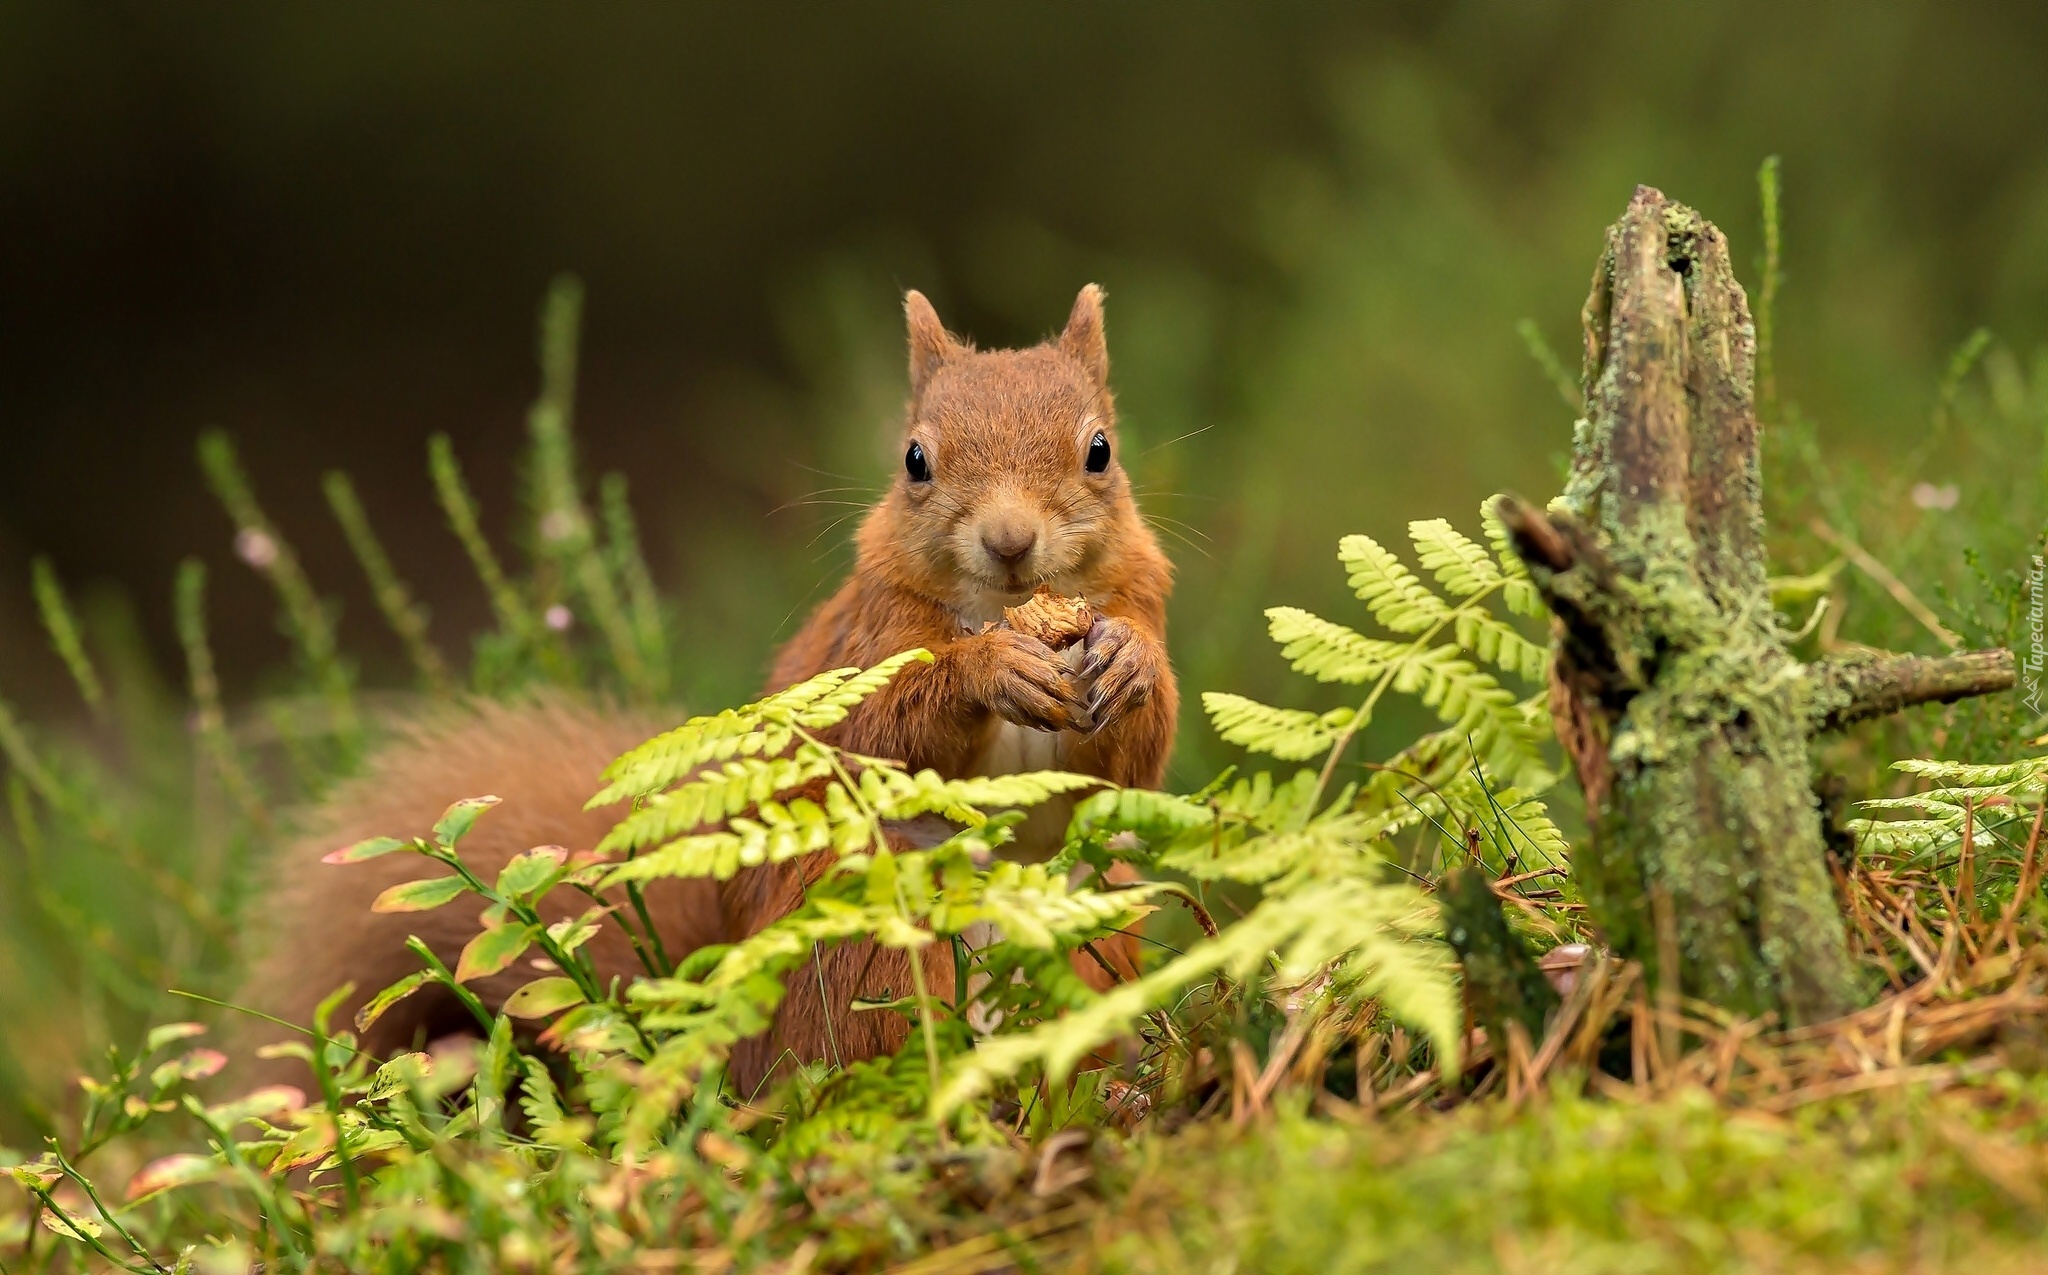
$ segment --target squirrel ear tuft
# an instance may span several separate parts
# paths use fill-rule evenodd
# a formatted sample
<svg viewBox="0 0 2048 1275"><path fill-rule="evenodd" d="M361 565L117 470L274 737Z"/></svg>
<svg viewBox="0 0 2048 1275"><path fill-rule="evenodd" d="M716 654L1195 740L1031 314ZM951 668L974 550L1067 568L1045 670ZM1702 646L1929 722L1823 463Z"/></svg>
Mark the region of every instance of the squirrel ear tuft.
<svg viewBox="0 0 2048 1275"><path fill-rule="evenodd" d="M1059 343L1062 351L1079 361L1098 385L1107 386L1108 362L1102 305L1104 293L1098 285L1091 283L1082 288L1075 301Z"/></svg>
<svg viewBox="0 0 2048 1275"><path fill-rule="evenodd" d="M913 289L906 292L904 303L908 333L910 382L913 397L921 394L929 377L958 347L946 332L932 304L920 291Z"/></svg>

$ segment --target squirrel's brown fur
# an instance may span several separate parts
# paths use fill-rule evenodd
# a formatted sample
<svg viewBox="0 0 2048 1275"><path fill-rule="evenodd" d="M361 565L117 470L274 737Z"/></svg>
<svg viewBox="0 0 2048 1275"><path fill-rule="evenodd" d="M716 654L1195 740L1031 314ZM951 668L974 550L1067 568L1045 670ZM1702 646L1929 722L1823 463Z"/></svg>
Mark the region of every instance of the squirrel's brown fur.
<svg viewBox="0 0 2048 1275"><path fill-rule="evenodd" d="M921 293L906 295L912 390L903 445L922 449L924 479L904 469L860 527L855 573L777 654L768 685L778 689L830 668L869 665L914 646L932 650L934 663L909 667L831 733L837 745L953 776L1059 766L1143 787L1160 783L1177 718L1177 691L1163 641L1171 567L1137 510L1116 452L1099 288L1083 288L1060 337L1027 350L981 351L948 335ZM310 831L283 863L270 914L276 931L249 995L259 1009L303 1024L320 998L346 980L358 988L344 1012L417 966L402 941L415 932L450 964L477 926L476 909L462 903L425 914L373 915L367 905L386 886L421 874L417 858L398 854L343 868L318 864L321 852L370 836L422 834L452 800L493 792L504 799L463 842L463 853L488 877L510 856L538 844L591 849L621 812L581 809L605 764L673 722L550 699L528 707L478 705L469 715L428 723L377 754L366 773L325 801ZM795 975L772 1030L735 1053L732 1074L744 1091L758 1087L784 1058L854 1060L895 1048L907 1029L896 1014L853 1010L851 1000L909 993L913 978L905 954L855 942L834 947ZM647 898L670 954L743 938L793 908L822 861L747 871L730 883L661 881ZM1097 618L1085 642L1064 654L992 622L1042 584L1086 600ZM379 1055L462 1023L458 1007L425 991L379 1020L363 1044ZM630 978L639 966L622 932L610 925L590 948L604 974ZM472 987L492 1007L535 972L518 966ZM1135 972L1134 943L1125 935L1095 949L1124 978ZM938 943L926 955L929 986L951 989L951 955ZM1057 810L1027 823L1025 841L1042 840ZM1097 473L1088 463L1098 432L1112 459ZM1107 982L1093 955L1075 962L1091 983Z"/></svg>

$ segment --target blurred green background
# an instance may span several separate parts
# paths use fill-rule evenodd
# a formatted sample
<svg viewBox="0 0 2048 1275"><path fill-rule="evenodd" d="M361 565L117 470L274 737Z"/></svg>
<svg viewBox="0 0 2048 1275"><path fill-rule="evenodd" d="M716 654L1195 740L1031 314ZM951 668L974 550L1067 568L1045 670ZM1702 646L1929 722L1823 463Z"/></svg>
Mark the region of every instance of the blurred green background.
<svg viewBox="0 0 2048 1275"><path fill-rule="evenodd" d="M514 522L518 455L536 382L533 311L552 274L574 270L588 287L577 430L587 469L626 472L654 575L678 609L680 697L713 707L754 691L772 648L844 571L848 513L889 475L903 387L900 290L925 289L951 327L987 344L1029 343L1056 328L1082 282L1103 283L1128 464L1182 571L1171 642L1186 685L1311 703L1263 639L1262 607L1283 602L1350 617L1333 542L1351 530L1398 542L1407 519L1446 515L1470 533L1490 491L1553 492L1572 416L1516 331L1525 316L1576 369L1577 315L1605 228L1644 181L1716 219L1755 284L1758 161L1783 156L1786 195L1779 376L1825 455L1870 477L1849 513L1872 548L1954 546L1939 520L2019 525L2013 490L2038 493L2046 379L2032 371L2048 314L2048 13L2031 4L1520 3L1179 5L1134 3L335 7L0 4L0 691L53 735L81 712L30 603L28 559L47 554L102 630L141 634L119 676L170 701L184 681L169 599L181 556L210 562L213 641L231 704L278 685L288 654L269 587L242 564L192 455L201 428L224 426L319 590L340 601L341 639L368 688L404 686L410 675L319 492L323 471L345 469L450 651L488 624L487 602L431 496L424 441L451 434L502 547ZM1996 339L1957 401L1983 402L1977 446L1924 446L1946 363L1979 324ZM1198 784L1224 759L1191 712L1175 779ZM1960 485L1956 511L1908 504L1916 481ZM2039 520L1990 553L2006 571ZM1384 743L1399 744L1416 724L1393 715ZM1785 570L1821 567L1796 546Z"/></svg>

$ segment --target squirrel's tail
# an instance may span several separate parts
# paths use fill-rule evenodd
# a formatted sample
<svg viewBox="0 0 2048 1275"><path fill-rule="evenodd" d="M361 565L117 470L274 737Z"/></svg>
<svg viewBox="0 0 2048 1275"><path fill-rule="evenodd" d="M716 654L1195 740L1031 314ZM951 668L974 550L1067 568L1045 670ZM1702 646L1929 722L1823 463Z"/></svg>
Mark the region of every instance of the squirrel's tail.
<svg viewBox="0 0 2048 1275"><path fill-rule="evenodd" d="M418 855L400 852L345 866L322 863L326 853L371 837L424 837L453 801L491 794L501 800L459 843L465 864L488 881L515 855L539 845L591 850L622 815L622 807L583 809L612 760L675 723L659 715L552 696L511 704L482 701L430 712L375 749L363 772L341 785L303 818L302 829L275 856L254 925L248 976L236 1002L293 1025L309 1025L320 1002L346 983L353 989L329 1022L334 1031L353 1028L354 1015L373 995L420 968L405 940L416 935L451 969L481 925L481 901L467 898L427 912L374 913L370 905L386 887L444 872ZM860 1004L906 996L915 982L905 951L859 940L833 946L795 975L770 1031L739 1045L730 1072L743 1095L756 1092L791 1061L854 1062L896 1049L909 1030L901 1015L860 1009ZM664 948L672 960L705 945L739 941L799 904L805 884L828 863L822 856L777 868L748 870L726 884L704 879L654 881L646 887L646 903ZM446 988L429 985L397 1004L360 1034L360 1046L380 1059L449 1034L474 1034L476 1023ZM1100 989L1137 975L1136 939L1122 933L1075 957L1077 973ZM645 970L625 931L609 918L587 946L603 981L630 981ZM541 971L522 962L466 985L492 1011ZM949 994L954 982L949 945L933 944L924 954L927 985ZM304 1037L272 1022L237 1027L238 1057L263 1043ZM559 890L540 904L549 922L577 915L588 900ZM304 1065L288 1059L261 1070L265 1080L304 1085Z"/></svg>
<svg viewBox="0 0 2048 1275"><path fill-rule="evenodd" d="M320 862L327 852L374 836L424 837L452 801L491 794L502 799L459 844L465 862L489 881L512 856L539 845L591 850L622 814L618 808L583 809L611 760L674 723L650 714L551 696L513 705L482 701L430 712L378 747L361 774L342 784L303 818L302 829L276 854L257 910L247 982L238 1002L293 1024L308 1024L318 1003L345 983L354 987L331 1022L333 1029L351 1028L354 1014L372 995L420 967L405 940L416 934L452 969L464 944L479 930L481 902L466 899L426 913L377 914L370 904L387 886L443 873L438 866L404 851L341 867ZM708 881L665 881L652 884L648 904L671 954L720 940L725 930L716 887ZM446 1033L475 1027L445 988L427 988L400 1003L363 1034L362 1047L381 1057ZM630 979L641 967L623 930L609 920L588 947L602 973ZM540 973L523 962L470 986L491 1007ZM542 903L550 921L575 914L582 899L564 890ZM293 1033L266 1023L252 1041L283 1039Z"/></svg>

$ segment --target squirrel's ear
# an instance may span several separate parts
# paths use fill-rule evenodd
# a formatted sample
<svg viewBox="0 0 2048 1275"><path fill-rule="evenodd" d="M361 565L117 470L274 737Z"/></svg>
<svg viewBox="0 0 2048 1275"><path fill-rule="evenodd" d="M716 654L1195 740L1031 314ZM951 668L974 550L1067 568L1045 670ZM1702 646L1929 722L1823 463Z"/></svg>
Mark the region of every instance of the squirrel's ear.
<svg viewBox="0 0 2048 1275"><path fill-rule="evenodd" d="M908 333L910 383L913 397L921 393L929 377L958 347L946 332L933 306L921 292L913 289L906 292L904 302Z"/></svg>
<svg viewBox="0 0 2048 1275"><path fill-rule="evenodd" d="M1102 306L1104 292L1098 285L1091 283L1082 288L1075 301L1060 341L1061 349L1081 363L1098 385L1107 385L1108 363Z"/></svg>

